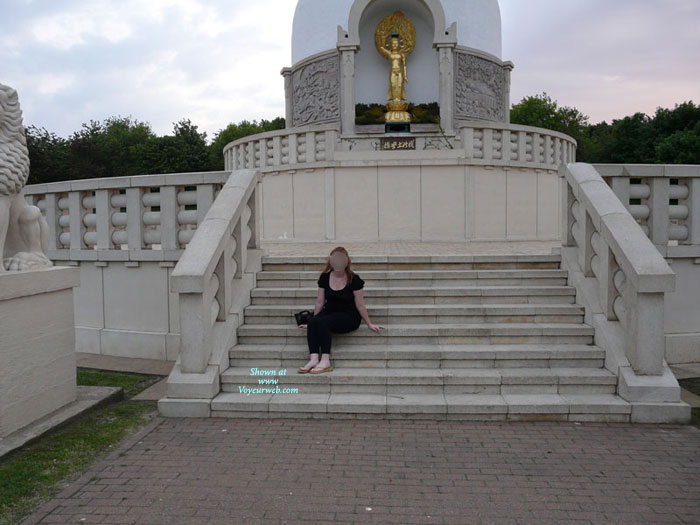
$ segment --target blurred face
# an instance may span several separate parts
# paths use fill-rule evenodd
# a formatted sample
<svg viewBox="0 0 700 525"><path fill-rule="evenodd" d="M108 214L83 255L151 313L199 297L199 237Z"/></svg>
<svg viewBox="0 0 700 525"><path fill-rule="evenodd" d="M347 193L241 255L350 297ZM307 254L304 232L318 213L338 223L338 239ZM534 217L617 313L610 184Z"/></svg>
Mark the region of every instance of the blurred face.
<svg viewBox="0 0 700 525"><path fill-rule="evenodd" d="M347 257L341 252L334 252L330 257L330 263L332 268L337 271L344 270L347 265Z"/></svg>
<svg viewBox="0 0 700 525"><path fill-rule="evenodd" d="M399 48L399 44L400 46L399 40L396 38L392 38L391 41L391 48L393 51L397 51Z"/></svg>

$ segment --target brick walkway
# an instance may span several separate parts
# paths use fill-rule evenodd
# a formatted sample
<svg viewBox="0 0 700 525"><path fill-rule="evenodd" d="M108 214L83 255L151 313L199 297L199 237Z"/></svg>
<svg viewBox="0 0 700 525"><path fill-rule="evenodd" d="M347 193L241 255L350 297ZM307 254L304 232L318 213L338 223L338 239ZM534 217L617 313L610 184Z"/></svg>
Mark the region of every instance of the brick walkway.
<svg viewBox="0 0 700 525"><path fill-rule="evenodd" d="M263 523L495 523L499 524L626 523L698 523L700 519L700 429L687 425L658 425L591 423L490 423L443 421L376 421L259 419L194 419L158 417L22 523L138 523L142 524Z"/></svg>

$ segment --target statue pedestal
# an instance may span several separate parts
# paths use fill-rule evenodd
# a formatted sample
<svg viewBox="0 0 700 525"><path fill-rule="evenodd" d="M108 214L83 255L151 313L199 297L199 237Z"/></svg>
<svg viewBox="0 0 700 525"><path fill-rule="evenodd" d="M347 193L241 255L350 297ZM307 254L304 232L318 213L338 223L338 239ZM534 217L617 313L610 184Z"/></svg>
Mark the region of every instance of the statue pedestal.
<svg viewBox="0 0 700 525"><path fill-rule="evenodd" d="M385 133L410 133L411 131L410 126L410 122L391 122L385 124Z"/></svg>
<svg viewBox="0 0 700 525"><path fill-rule="evenodd" d="M77 396L73 287L78 286L80 281L80 268L54 266L46 269L0 273L0 379L0 439L75 400Z"/></svg>

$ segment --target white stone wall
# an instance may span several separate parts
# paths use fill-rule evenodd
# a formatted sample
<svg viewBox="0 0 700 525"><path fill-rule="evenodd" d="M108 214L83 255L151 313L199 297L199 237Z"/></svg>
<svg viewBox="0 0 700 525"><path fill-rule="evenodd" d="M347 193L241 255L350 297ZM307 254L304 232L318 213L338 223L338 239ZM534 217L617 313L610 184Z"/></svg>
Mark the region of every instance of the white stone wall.
<svg viewBox="0 0 700 525"><path fill-rule="evenodd" d="M372 241L379 240L445 241L488 240L555 240L560 238L560 179L556 171L528 169L441 164L387 165L367 163L363 165L281 172L263 175L262 190L263 211L262 240L267 241L293 240L300 241L322 241L327 239Z"/></svg>
<svg viewBox="0 0 700 525"><path fill-rule="evenodd" d="M74 319L72 304L73 287L79 283L78 269L55 266L48 270L0 273L0 372L0 439L75 400L77 394Z"/></svg>
<svg viewBox="0 0 700 525"><path fill-rule="evenodd" d="M169 360L176 360L179 350L179 323L176 293L170 292L170 275L176 263L155 261L123 262L119 261L99 262L83 261L80 266L81 286L75 289L74 297L76 344L77 351L90 353L129 357Z"/></svg>
<svg viewBox="0 0 700 525"><path fill-rule="evenodd" d="M666 336L666 359L669 364L700 362L700 259L688 258L676 258L667 260L676 275L676 287L674 291L665 293L665 302L664 329Z"/></svg>

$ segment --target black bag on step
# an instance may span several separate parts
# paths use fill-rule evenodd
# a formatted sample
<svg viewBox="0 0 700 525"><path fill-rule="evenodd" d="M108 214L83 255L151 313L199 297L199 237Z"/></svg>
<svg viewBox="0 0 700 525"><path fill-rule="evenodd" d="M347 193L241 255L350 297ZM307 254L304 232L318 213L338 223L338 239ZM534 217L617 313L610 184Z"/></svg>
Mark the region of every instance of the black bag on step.
<svg viewBox="0 0 700 525"><path fill-rule="evenodd" d="M308 323L308 322L314 315L313 311L307 310L303 310L294 314L296 320L297 326Z"/></svg>

